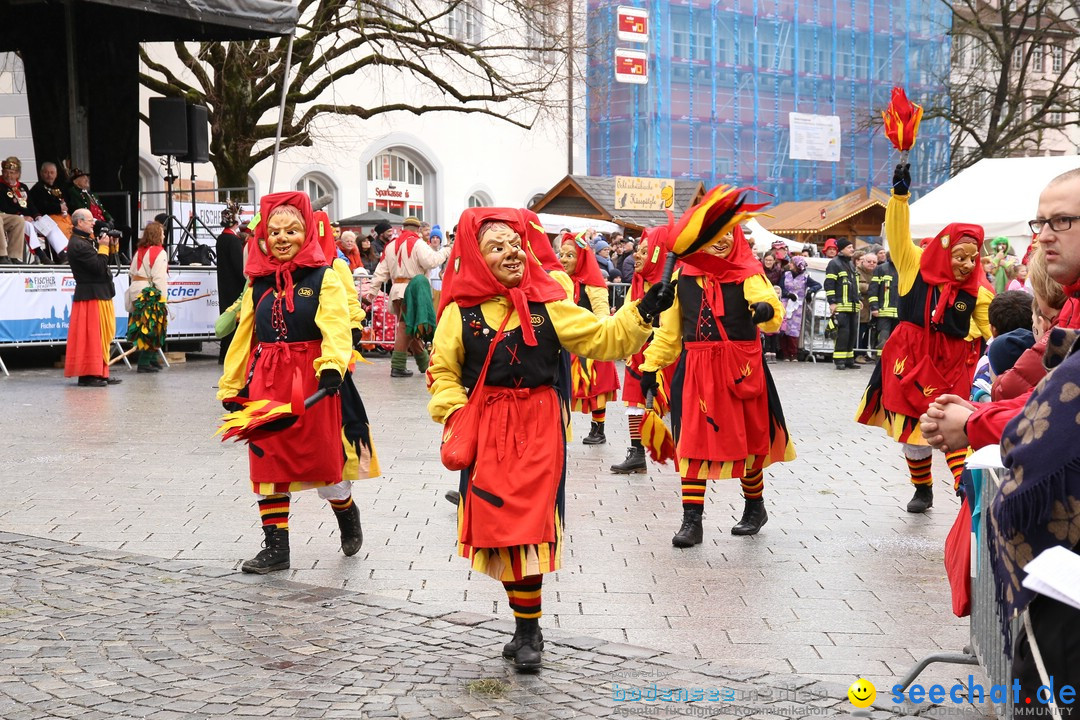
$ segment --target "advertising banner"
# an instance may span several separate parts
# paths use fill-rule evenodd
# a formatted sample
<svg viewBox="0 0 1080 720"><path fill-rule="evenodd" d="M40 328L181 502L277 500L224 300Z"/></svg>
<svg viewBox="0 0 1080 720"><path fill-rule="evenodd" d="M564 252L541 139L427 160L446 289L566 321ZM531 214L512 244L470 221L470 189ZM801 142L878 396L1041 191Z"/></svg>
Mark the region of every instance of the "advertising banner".
<svg viewBox="0 0 1080 720"><path fill-rule="evenodd" d="M75 283L69 267L44 267L17 271L0 271L0 345L13 345L30 343L61 344L66 343ZM212 338L218 313L216 271L211 268L172 268L170 270L168 338L190 337ZM117 319L117 337L126 337L127 315L122 299L128 286L128 272L123 271L114 278L116 293L113 301Z"/></svg>
<svg viewBox="0 0 1080 720"><path fill-rule="evenodd" d="M674 192L674 181L670 178L648 178L625 176L615 176L615 193L614 204L616 209L623 210L654 211L663 211L673 206Z"/></svg>
<svg viewBox="0 0 1080 720"><path fill-rule="evenodd" d="M627 6L618 6L617 11L617 36L620 41L629 42L648 43L648 10Z"/></svg>
<svg viewBox="0 0 1080 720"><path fill-rule="evenodd" d="M622 83L641 84L648 84L648 54L643 51L620 48L615 48L615 80Z"/></svg>

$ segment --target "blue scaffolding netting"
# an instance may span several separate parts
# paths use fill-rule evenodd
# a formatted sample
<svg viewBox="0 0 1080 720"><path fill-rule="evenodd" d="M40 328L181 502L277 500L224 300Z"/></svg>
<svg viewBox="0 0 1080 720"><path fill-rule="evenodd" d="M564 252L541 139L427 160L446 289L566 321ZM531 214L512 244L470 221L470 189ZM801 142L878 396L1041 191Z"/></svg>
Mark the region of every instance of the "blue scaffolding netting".
<svg viewBox="0 0 1080 720"><path fill-rule="evenodd" d="M950 68L950 9L943 3L914 0L705 0L588 0L587 149L589 174L702 179L708 186L723 182L752 185L777 197L775 202L830 199L867 186L887 188L898 156L884 136L880 117L894 85L902 85L915 103L947 96L945 84ZM616 83L613 60L615 47L642 47L616 40L617 6L632 5L649 11L649 84ZM841 153L839 162L792 160L789 156L789 112L840 117ZM911 159L916 195L947 180L950 157L949 128L945 120L924 120Z"/></svg>

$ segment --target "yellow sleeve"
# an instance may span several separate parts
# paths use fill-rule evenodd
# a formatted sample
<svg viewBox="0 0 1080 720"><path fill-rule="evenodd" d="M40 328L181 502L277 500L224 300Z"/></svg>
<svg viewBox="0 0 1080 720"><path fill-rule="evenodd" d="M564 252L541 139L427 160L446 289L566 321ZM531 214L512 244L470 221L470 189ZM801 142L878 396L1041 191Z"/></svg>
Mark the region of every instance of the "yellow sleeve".
<svg viewBox="0 0 1080 720"><path fill-rule="evenodd" d="M254 328L254 314L252 288L248 285L239 299L240 307L237 327L224 361L223 374L219 381L218 400L234 396L244 387L247 364Z"/></svg>
<svg viewBox="0 0 1080 720"><path fill-rule="evenodd" d="M765 302L772 306L774 311L773 317L769 320L759 324L760 332L769 333L778 332L785 316L784 308L776 294L771 283L762 275L758 274L750 277L744 283L743 288L744 296L753 313L752 306L759 302Z"/></svg>
<svg viewBox="0 0 1080 720"><path fill-rule="evenodd" d="M349 310L350 328L360 328L366 316L365 312L361 306L357 292L354 290L355 284L352 274L347 263L337 257L333 262L332 266L339 278L346 292Z"/></svg>
<svg viewBox="0 0 1080 720"><path fill-rule="evenodd" d="M989 316L988 311L990 303L993 299L993 295L987 288L980 286L977 296L976 305L971 318L971 325L969 333L968 340L974 340L981 336L985 340L989 341L992 336L989 320ZM976 268L977 272L981 271L981 268Z"/></svg>
<svg viewBox="0 0 1080 720"><path fill-rule="evenodd" d="M566 293L567 298L573 298L573 282L567 274L563 271L551 271L549 274L551 278L555 280L562 287Z"/></svg>
<svg viewBox="0 0 1080 720"><path fill-rule="evenodd" d="M547 303L546 307L562 346L572 353L597 361L613 361L627 357L639 351L653 331L652 326L643 322L636 309L637 302L625 305L615 314L600 318L568 300Z"/></svg>
<svg viewBox="0 0 1080 720"><path fill-rule="evenodd" d="M322 355L314 361L314 370L317 376L326 368L335 369L343 376L352 358L351 332L348 316L348 301L346 297L346 290L336 272L324 272L319 297L319 306L316 312L315 321L322 335L321 349Z"/></svg>
<svg viewBox="0 0 1080 720"><path fill-rule="evenodd" d="M660 315L660 327L655 329L652 340L644 354L644 361L639 368L644 371L657 371L670 365L676 361L682 352L682 343L681 310L677 291L674 304ZM673 274L672 283L677 285L679 273Z"/></svg>
<svg viewBox="0 0 1080 720"><path fill-rule="evenodd" d="M605 319L611 315L610 308L608 289L588 285L582 287L588 297L595 316L600 319Z"/></svg>
<svg viewBox="0 0 1080 720"><path fill-rule="evenodd" d="M467 402L467 392L461 381L464 358L464 349L461 332L462 324L460 309L456 303L451 302L444 309L436 327L428 372L428 391L432 395L427 407L432 420L444 424L448 417Z"/></svg>
<svg viewBox="0 0 1080 720"><path fill-rule="evenodd" d="M885 223L885 232L891 258L898 271L900 295L906 295L911 289L915 279L918 276L922 249L913 242L910 231L910 214L908 202L910 195L899 196L892 194L886 210Z"/></svg>

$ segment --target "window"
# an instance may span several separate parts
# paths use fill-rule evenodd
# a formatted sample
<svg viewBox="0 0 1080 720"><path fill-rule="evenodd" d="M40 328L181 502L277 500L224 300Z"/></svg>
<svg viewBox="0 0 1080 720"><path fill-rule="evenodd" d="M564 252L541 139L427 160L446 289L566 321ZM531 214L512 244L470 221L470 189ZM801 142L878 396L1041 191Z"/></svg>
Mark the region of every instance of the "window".
<svg viewBox="0 0 1080 720"><path fill-rule="evenodd" d="M468 207L472 208L479 207L490 207L494 204L487 194L482 192L476 192L468 197Z"/></svg>
<svg viewBox="0 0 1080 720"><path fill-rule="evenodd" d="M1064 112L1058 107L1050 110L1047 115L1047 120L1048 124L1060 126L1064 121Z"/></svg>
<svg viewBox="0 0 1080 720"><path fill-rule="evenodd" d="M1031 58L1031 71L1038 73L1042 73L1044 70L1044 49L1042 45L1038 44L1033 47Z"/></svg>
<svg viewBox="0 0 1080 720"><path fill-rule="evenodd" d="M1064 48L1061 46L1051 46L1052 72L1059 73L1063 70L1064 60Z"/></svg>
<svg viewBox="0 0 1080 720"><path fill-rule="evenodd" d="M368 210L383 210L403 217L411 215L424 220L425 174L423 169L407 157L390 149L374 157L367 165Z"/></svg>
<svg viewBox="0 0 1080 720"><path fill-rule="evenodd" d="M473 44L479 44L482 37L482 14L480 6L480 0L461 0L448 14L449 34L462 42Z"/></svg>
<svg viewBox="0 0 1080 720"><path fill-rule="evenodd" d="M1012 58L1012 68L1017 71L1021 66L1023 62L1024 49L1022 44L1019 44L1014 47Z"/></svg>
<svg viewBox="0 0 1080 720"><path fill-rule="evenodd" d="M705 61L711 60L712 46L712 37L709 25L709 15L704 12L691 13L684 10L673 9L671 17L672 35L672 56L676 58Z"/></svg>
<svg viewBox="0 0 1080 720"><path fill-rule="evenodd" d="M334 190L329 181L320 176L309 174L300 179L297 184L295 189L306 194L313 203L323 196L329 195L333 196ZM323 208L332 218L334 214L333 208L335 204L331 202Z"/></svg>

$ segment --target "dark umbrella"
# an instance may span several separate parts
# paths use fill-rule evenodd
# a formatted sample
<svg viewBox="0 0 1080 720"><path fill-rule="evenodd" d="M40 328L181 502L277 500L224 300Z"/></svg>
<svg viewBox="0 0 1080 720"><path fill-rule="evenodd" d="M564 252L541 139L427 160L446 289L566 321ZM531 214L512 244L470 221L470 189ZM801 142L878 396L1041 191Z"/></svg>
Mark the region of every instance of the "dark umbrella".
<svg viewBox="0 0 1080 720"><path fill-rule="evenodd" d="M345 228L350 227L373 226L381 222L387 222L396 225L400 225L404 218L382 210L373 210L337 221L339 226Z"/></svg>

